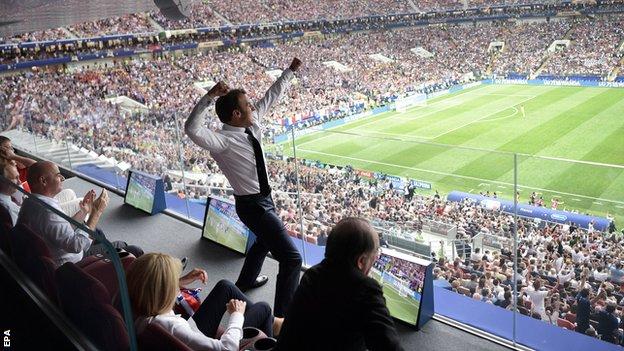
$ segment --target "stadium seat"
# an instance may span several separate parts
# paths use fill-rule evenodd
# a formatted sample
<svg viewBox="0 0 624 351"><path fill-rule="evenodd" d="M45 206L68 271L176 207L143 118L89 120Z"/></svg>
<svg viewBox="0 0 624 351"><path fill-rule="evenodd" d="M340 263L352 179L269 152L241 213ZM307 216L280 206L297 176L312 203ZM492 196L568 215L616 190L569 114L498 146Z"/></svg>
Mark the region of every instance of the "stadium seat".
<svg viewBox="0 0 624 351"><path fill-rule="evenodd" d="M54 278L55 264L51 257L48 247L38 235L33 232L30 228L23 224L19 224L10 230L9 237L9 241L11 248L11 252L14 261L20 270L34 282L50 299L53 303L57 303L57 293Z"/></svg>
<svg viewBox="0 0 624 351"><path fill-rule="evenodd" d="M574 331L576 327L576 325L565 319L559 318L557 320L557 325L560 327L570 330Z"/></svg>
<svg viewBox="0 0 624 351"><path fill-rule="evenodd" d="M4 207L0 207L0 249L4 251L8 256L11 256L10 249L10 245L9 241L8 234L13 227L12 220L8 211Z"/></svg>
<svg viewBox="0 0 624 351"><path fill-rule="evenodd" d="M119 285L117 275L113 265L111 261L102 255L94 255L87 258L88 262L80 267L83 271L92 276L102 283L106 288L110 296L114 296L118 293ZM135 256L123 250L120 254L120 259L125 272L128 268L136 258Z"/></svg>
<svg viewBox="0 0 624 351"><path fill-rule="evenodd" d="M123 319L117 310L110 303L111 299L105 287L97 280L69 261L57 269L56 276L60 306L70 320L97 346L103 350L125 350L129 348L129 339Z"/></svg>
<svg viewBox="0 0 624 351"><path fill-rule="evenodd" d="M137 331L137 341L139 349L143 350L166 351L191 351L191 349L178 339L161 327L155 323L151 323L142 331Z"/></svg>
<svg viewBox="0 0 624 351"><path fill-rule="evenodd" d="M563 317L567 320L572 323L576 323L576 314L570 313L565 313L567 314Z"/></svg>

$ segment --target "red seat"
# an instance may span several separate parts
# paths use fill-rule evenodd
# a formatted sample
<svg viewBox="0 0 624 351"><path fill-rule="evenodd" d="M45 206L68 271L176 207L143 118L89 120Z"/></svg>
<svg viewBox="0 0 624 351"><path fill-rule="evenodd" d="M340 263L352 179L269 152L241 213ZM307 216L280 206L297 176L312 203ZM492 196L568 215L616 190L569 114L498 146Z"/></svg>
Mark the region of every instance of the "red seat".
<svg viewBox="0 0 624 351"><path fill-rule="evenodd" d="M50 299L53 303L57 303L57 291L54 276L56 265L52 259L48 248L44 241L27 226L23 224L18 224L13 228L9 234L9 240L13 259L19 269L35 283Z"/></svg>
<svg viewBox="0 0 624 351"><path fill-rule="evenodd" d="M106 288L97 280L69 261L57 269L56 276L60 306L70 320L97 346L103 350L127 350L129 346L129 339L123 318L111 304L111 298Z"/></svg>
<svg viewBox="0 0 624 351"><path fill-rule="evenodd" d="M155 323L151 323L142 331L137 331L137 342L140 350L161 351L191 351L192 349L157 324Z"/></svg>
<svg viewBox="0 0 624 351"><path fill-rule="evenodd" d="M574 331L576 327L576 325L565 319L559 318L557 320L557 325L560 327L570 330Z"/></svg>
<svg viewBox="0 0 624 351"><path fill-rule="evenodd" d="M92 276L102 283L106 288L110 296L115 296L119 289L118 277L111 261L102 255L94 255L86 258L79 262L83 264L81 267L83 271ZM125 272L135 259L135 256L125 251L119 253L121 262Z"/></svg>
<svg viewBox="0 0 624 351"><path fill-rule="evenodd" d="M569 312L563 317L567 320L572 323L576 323L576 314L570 313Z"/></svg>
<svg viewBox="0 0 624 351"><path fill-rule="evenodd" d="M8 256L11 256L10 244L8 235L13 226L11 217L9 213L5 208L0 206L0 249L4 251Z"/></svg>

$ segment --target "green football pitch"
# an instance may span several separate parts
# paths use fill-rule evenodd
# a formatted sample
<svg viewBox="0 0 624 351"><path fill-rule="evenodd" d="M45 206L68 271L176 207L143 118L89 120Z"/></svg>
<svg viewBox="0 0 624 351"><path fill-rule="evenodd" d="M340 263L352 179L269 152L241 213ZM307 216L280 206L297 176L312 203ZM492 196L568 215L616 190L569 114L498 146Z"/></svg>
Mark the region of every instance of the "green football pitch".
<svg viewBox="0 0 624 351"><path fill-rule="evenodd" d="M432 192L437 189L443 195L453 190L475 193L484 192L497 193L500 198L513 200L514 176L517 177L521 203L527 203L532 191L540 193L549 208L553 197L564 203L558 209L576 210L600 216L613 215L620 227L624 222L624 89L604 88L504 85L482 85L461 92L429 100L426 106L418 106L403 112L390 112L365 118L327 131L319 131L296 139L297 157L335 165L350 165L358 169L374 171L425 181L432 184ZM292 154L292 142L283 145L285 154Z"/></svg>
<svg viewBox="0 0 624 351"><path fill-rule="evenodd" d="M418 315L418 303L411 298L404 296L400 296L398 292L387 283L383 283L382 287L386 301L386 305L391 313L392 316L398 319L415 326ZM379 282L381 279L380 275L381 273L375 269L371 269L371 277Z"/></svg>

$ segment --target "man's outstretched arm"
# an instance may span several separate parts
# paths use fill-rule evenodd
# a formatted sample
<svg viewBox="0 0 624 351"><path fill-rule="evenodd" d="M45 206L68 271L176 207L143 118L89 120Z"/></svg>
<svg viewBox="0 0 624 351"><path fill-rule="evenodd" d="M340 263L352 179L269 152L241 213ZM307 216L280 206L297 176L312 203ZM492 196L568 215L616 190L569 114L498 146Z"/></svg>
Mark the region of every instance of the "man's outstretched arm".
<svg viewBox="0 0 624 351"><path fill-rule="evenodd" d="M265 94L263 98L259 101L257 103L255 107L256 109L258 120L258 124L260 124L264 115L267 113L274 103L278 101L281 96L290 85L290 82L293 77L295 72L300 68L302 61L294 57L290 65L274 83Z"/></svg>
<svg viewBox="0 0 624 351"><path fill-rule="evenodd" d="M185 132L194 143L201 147L210 151L218 152L223 150L227 147L227 143L226 139L215 133L211 129L205 127L205 117L207 110L212 104L217 97L225 95L229 90L228 86L223 82L218 82L207 94L203 96L195 106L189 117L185 123Z"/></svg>

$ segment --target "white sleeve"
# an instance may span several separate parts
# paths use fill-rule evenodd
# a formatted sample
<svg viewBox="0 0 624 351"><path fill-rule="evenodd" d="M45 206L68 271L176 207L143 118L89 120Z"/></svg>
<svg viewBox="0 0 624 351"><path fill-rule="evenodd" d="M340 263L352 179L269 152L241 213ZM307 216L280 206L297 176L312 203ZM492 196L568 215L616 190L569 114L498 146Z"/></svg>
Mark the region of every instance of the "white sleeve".
<svg viewBox="0 0 624 351"><path fill-rule="evenodd" d="M199 146L212 152L220 152L226 150L228 143L228 139L224 136L218 134L204 126L205 120L205 116L208 111L208 107L212 106L212 99L206 95L196 105L185 123L185 132L193 142Z"/></svg>
<svg viewBox="0 0 624 351"><path fill-rule="evenodd" d="M244 321L244 317L242 313L234 313L230 318L226 330L220 339L214 339L206 336L200 331L195 330L189 325L187 321L176 323L173 330L173 335L192 349L198 351L202 350L211 351L238 351L241 338L242 338L242 326Z"/></svg>
<svg viewBox="0 0 624 351"><path fill-rule="evenodd" d="M275 102L277 102L286 89L290 86L290 82L294 75L293 70L285 69L282 74L267 91L262 99L256 103L255 108L256 109L257 123L261 125L262 117L265 115Z"/></svg>
<svg viewBox="0 0 624 351"><path fill-rule="evenodd" d="M57 215L50 212L49 220L47 224L47 229L45 230L46 236L49 241L65 251L72 253L79 253L87 249L91 246L92 240L85 232L79 229L74 229L68 221Z"/></svg>

